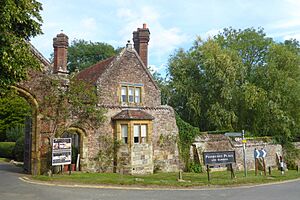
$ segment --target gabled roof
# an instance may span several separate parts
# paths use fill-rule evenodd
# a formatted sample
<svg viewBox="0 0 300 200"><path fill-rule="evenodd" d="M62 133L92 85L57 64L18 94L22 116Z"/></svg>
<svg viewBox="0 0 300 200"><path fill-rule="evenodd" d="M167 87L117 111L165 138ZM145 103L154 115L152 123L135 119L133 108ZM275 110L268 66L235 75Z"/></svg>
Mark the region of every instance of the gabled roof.
<svg viewBox="0 0 300 200"><path fill-rule="evenodd" d="M159 89L159 88L153 78L146 66L144 64L137 52L136 52L134 48L124 48L119 54L118 56L111 57L105 60L99 62L79 72L76 76L79 80L81 80L94 84L96 84L97 80L106 72L109 71L109 68L113 67L123 55L127 52L134 53L141 64L146 73L157 89Z"/></svg>
<svg viewBox="0 0 300 200"><path fill-rule="evenodd" d="M154 118L153 116L141 110L124 110L122 111L113 117L112 116L112 120L153 120Z"/></svg>
<svg viewBox="0 0 300 200"><path fill-rule="evenodd" d="M78 79L92 83L96 83L98 79L105 71L114 59L116 57L111 57L107 59L106 59L95 64L79 72L76 76Z"/></svg>

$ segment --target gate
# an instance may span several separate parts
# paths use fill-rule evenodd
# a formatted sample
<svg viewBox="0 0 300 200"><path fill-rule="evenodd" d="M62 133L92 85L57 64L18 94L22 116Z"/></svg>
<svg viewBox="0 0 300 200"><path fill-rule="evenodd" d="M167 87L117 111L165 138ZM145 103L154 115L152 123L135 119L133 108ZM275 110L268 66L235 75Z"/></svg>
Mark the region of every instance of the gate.
<svg viewBox="0 0 300 200"><path fill-rule="evenodd" d="M25 135L24 142L24 171L27 173L31 173L31 155L32 131L32 119L31 117L27 117L25 121L25 132L24 137Z"/></svg>

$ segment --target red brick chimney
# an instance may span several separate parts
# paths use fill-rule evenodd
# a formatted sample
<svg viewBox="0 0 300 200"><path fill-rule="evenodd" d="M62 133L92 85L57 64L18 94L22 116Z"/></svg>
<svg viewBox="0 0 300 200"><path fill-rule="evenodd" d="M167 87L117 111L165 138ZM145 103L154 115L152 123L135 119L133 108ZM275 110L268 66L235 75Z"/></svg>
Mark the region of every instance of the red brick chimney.
<svg viewBox="0 0 300 200"><path fill-rule="evenodd" d="M148 43L150 39L150 33L149 29L148 29L146 24L143 24L143 28L138 28L136 32L135 30L133 33L133 37L134 47L137 52L141 58L141 59L147 67L148 63Z"/></svg>
<svg viewBox="0 0 300 200"><path fill-rule="evenodd" d="M54 62L53 73L56 74L66 74L68 73L67 68L67 58L68 40L68 36L63 33L59 33L55 38L53 38L54 56Z"/></svg>

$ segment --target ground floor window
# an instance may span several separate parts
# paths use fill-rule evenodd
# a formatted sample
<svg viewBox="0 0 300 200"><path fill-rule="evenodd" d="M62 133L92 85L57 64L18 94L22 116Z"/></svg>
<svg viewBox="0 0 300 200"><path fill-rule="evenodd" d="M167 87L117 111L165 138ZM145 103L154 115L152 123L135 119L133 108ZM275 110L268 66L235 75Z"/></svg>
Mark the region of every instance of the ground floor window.
<svg viewBox="0 0 300 200"><path fill-rule="evenodd" d="M135 144L140 143L145 143L147 138L147 125L145 124L134 124L134 142Z"/></svg>

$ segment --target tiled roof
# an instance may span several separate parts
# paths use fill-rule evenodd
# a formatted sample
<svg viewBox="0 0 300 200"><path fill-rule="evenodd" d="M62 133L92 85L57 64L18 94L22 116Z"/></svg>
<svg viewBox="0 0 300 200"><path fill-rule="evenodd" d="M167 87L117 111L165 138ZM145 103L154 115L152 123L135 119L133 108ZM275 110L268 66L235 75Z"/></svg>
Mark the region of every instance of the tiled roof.
<svg viewBox="0 0 300 200"><path fill-rule="evenodd" d="M111 57L107 59L99 62L79 72L76 76L78 79L86 81L92 83L96 83L97 79L102 75L110 64L114 59L116 57Z"/></svg>
<svg viewBox="0 0 300 200"><path fill-rule="evenodd" d="M141 110L124 110L122 111L113 117L112 116L112 120L153 120L154 118L153 116Z"/></svg>

